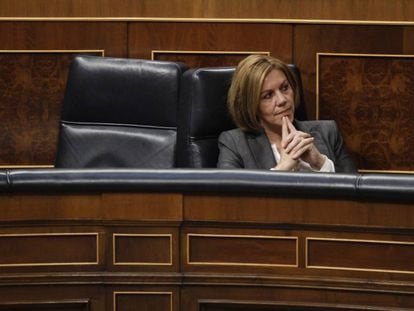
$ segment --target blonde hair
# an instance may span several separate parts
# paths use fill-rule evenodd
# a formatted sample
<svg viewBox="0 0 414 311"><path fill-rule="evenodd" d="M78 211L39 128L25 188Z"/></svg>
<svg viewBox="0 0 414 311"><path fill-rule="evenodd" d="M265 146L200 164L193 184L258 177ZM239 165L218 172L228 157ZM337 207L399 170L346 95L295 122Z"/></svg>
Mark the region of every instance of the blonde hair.
<svg viewBox="0 0 414 311"><path fill-rule="evenodd" d="M282 71L286 76L289 83L294 93L295 107L296 105L296 99L299 99L296 81L286 64L280 60L266 55L250 55L241 61L236 68L228 94L228 100L227 100L229 112L237 127L246 132L254 132L261 128L260 121L258 115L258 110L260 102L260 95L264 80L268 73L275 69Z"/></svg>

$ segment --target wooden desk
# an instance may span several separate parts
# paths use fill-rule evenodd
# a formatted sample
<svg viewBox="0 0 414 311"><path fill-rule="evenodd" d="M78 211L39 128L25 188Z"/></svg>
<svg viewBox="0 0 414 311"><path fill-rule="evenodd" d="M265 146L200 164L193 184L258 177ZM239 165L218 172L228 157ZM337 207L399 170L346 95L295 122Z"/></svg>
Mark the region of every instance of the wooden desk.
<svg viewBox="0 0 414 311"><path fill-rule="evenodd" d="M414 310L414 205L411 201L395 202L335 197L331 198L311 197L306 198L278 193L260 194L245 193L173 192L121 192L97 191L49 193L34 191L0 194L0 310L164 310L168 311L269 310Z"/></svg>

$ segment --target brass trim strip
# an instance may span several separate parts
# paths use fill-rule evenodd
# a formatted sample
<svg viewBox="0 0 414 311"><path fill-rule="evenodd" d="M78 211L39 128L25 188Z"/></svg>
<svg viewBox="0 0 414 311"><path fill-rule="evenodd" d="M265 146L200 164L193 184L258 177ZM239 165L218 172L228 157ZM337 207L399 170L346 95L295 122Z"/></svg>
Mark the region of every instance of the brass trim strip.
<svg viewBox="0 0 414 311"><path fill-rule="evenodd" d="M129 234L115 233L112 235L113 247L113 265L138 266L172 266L173 264L173 247L172 234ZM169 262L162 263L156 262L120 262L116 260L116 252L117 254L116 245L116 238L119 236L138 237L142 236L143 237L168 237L170 242L169 245Z"/></svg>
<svg viewBox="0 0 414 311"><path fill-rule="evenodd" d="M161 292L151 291L114 291L113 294L113 310L116 311L116 302L117 304L116 297L118 295L169 295L170 297L170 311L174 310L173 309L173 294L172 290L171 292L164 291L166 292L159 291Z"/></svg>
<svg viewBox="0 0 414 311"><path fill-rule="evenodd" d="M47 236L96 236L96 262L77 262L47 263L49 262L41 263L35 263L13 264L0 264L0 267L20 267L43 266L64 266L71 265L69 266L92 265L98 265L100 260L99 255L100 246L99 241L99 232L89 232L85 233L35 233L13 234L0 234L0 239L3 237L16 237Z"/></svg>
<svg viewBox="0 0 414 311"><path fill-rule="evenodd" d="M0 169L7 169L24 168L54 168L54 165L29 165L24 164L20 165L0 165Z"/></svg>
<svg viewBox="0 0 414 311"><path fill-rule="evenodd" d="M384 173L384 172L392 174L414 174L414 171L409 171L391 170L384 171L378 170L373 170L361 169L357 171L360 173Z"/></svg>
<svg viewBox="0 0 414 311"><path fill-rule="evenodd" d="M0 53L32 53L36 54L37 53L70 53L101 53L103 57L104 55L105 50L52 50L28 50L22 49L24 50L0 50Z"/></svg>
<svg viewBox="0 0 414 311"><path fill-rule="evenodd" d="M198 18L176 17L0 17L0 21L24 22L28 21L32 22L36 21L41 22L48 21L59 22L63 21L78 22L76 21L87 22L176 22L189 23L194 22L207 23L211 22L218 23L276 23L285 24L322 24L353 25L379 25L402 26L409 26L414 25L414 21L390 20L361 20L339 19L303 19L263 18Z"/></svg>
<svg viewBox="0 0 414 311"><path fill-rule="evenodd" d="M269 267L299 267L299 252L298 237L278 236L253 235L246 235L208 234L187 233L186 238L186 264L191 265L206 265L229 266L246 266ZM241 238L250 238L254 239L259 238L265 239L286 240L295 240L296 248L296 263L291 265L292 264L269 264L249 263L227 262L198 262L190 261L190 236L206 237Z"/></svg>
<svg viewBox="0 0 414 311"><path fill-rule="evenodd" d="M309 265L309 241L324 241L347 242L362 243L381 244L385 244L408 245L414 245L414 242L392 241L377 240L355 239L331 238L327 238L305 237L305 268L316 269L338 270L353 271L376 272L398 273L405 274L414 274L414 271L389 269L381 269L359 268L338 267L334 266L319 266Z"/></svg>

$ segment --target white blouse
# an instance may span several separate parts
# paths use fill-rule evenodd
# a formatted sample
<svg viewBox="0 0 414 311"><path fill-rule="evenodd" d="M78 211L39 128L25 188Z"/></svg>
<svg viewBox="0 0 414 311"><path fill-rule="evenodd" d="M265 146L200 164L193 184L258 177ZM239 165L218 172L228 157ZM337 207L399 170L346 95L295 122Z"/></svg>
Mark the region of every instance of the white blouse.
<svg viewBox="0 0 414 311"><path fill-rule="evenodd" d="M325 161L323 165L320 170L316 170L311 167L310 164L300 159L298 160L298 164L296 168L294 169L295 171L312 172L335 172L335 168L332 160L330 160L326 155L322 155L325 157ZM280 161L280 153L279 153L275 144L271 145L273 153L277 163Z"/></svg>

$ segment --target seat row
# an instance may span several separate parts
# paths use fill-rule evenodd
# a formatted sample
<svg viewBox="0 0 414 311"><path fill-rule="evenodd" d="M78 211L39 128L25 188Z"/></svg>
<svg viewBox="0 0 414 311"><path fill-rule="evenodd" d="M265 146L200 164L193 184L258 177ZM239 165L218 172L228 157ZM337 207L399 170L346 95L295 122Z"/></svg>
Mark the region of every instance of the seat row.
<svg viewBox="0 0 414 311"><path fill-rule="evenodd" d="M221 132L235 127L227 112L227 93L235 67L202 68L190 69L185 64L174 62L90 56L77 56L71 63L62 109L55 168L209 168L216 167L218 155L217 138ZM302 94L299 107L296 112L296 118L303 120L307 118ZM300 71L291 63L289 67L297 80L298 86L302 90Z"/></svg>

